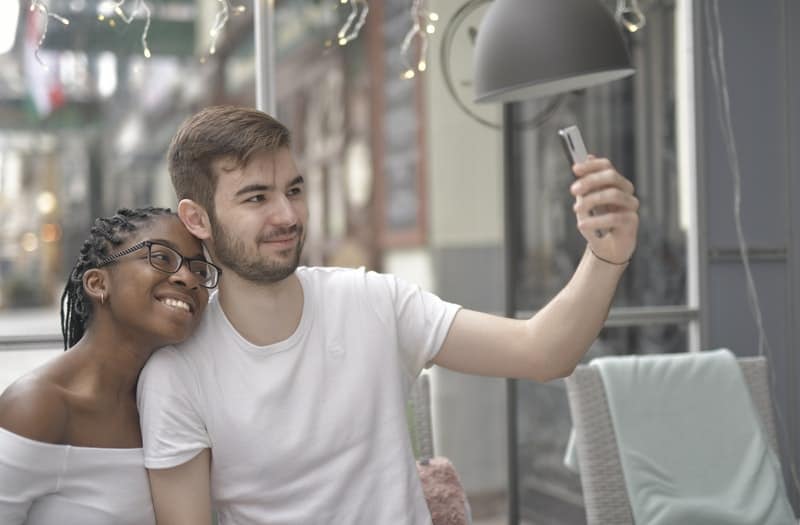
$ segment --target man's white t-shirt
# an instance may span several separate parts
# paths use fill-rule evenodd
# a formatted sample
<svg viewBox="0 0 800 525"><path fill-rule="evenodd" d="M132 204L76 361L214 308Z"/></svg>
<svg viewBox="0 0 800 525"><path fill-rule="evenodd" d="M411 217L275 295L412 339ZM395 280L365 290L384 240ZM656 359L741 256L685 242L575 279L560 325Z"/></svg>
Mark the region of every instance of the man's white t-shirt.
<svg viewBox="0 0 800 525"><path fill-rule="evenodd" d="M249 343L234 329L223 312L215 294L196 333L182 344L157 351L149 360L139 379L138 399L147 469L170 468L184 463L206 448L212 449L211 482L212 500L221 524L430 524L430 519L413 458L407 429L406 402L411 385L425 364L437 354L459 307L390 275L348 269L300 267L296 272L304 293L303 315L295 332L285 341L262 347Z"/></svg>

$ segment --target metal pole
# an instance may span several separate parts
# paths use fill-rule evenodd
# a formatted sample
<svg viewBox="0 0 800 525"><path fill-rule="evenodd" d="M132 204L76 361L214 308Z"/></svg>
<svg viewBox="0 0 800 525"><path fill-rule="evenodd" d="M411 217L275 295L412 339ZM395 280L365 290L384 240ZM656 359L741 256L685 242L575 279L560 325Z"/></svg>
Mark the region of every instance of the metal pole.
<svg viewBox="0 0 800 525"><path fill-rule="evenodd" d="M505 317L517 318L517 306L516 289L518 284L520 243L521 235L522 213L520 204L521 186L516 159L516 145L514 141L514 105L507 103L503 105L504 211L505 279ZM509 496L508 509L509 525L520 525L520 501L518 457L518 427L517 423L518 411L517 385L515 379L506 379L508 470Z"/></svg>
<svg viewBox="0 0 800 525"><path fill-rule="evenodd" d="M275 0L254 0L254 7L255 59L256 63L256 108L274 116L276 111L275 90L275 24L274 20L275 6Z"/></svg>

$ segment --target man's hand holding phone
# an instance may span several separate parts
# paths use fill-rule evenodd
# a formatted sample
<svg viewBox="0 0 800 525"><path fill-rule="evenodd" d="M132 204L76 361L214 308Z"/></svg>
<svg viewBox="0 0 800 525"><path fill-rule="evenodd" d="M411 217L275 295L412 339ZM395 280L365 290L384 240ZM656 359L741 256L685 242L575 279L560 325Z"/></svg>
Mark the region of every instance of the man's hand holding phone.
<svg viewBox="0 0 800 525"><path fill-rule="evenodd" d="M573 208L577 219L578 229L587 241L592 252L603 261L615 264L625 264L631 257L636 245L639 201L634 195L634 185L619 173L608 159L595 157L588 154L577 126L571 126L558 131L572 165L572 170L577 179L569 188L575 199Z"/></svg>

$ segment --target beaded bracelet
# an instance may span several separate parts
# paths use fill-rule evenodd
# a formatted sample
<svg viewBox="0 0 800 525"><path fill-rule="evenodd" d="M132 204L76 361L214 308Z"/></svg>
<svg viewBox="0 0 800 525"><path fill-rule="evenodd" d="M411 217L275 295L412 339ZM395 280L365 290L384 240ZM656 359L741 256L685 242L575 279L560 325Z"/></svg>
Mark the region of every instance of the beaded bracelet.
<svg viewBox="0 0 800 525"><path fill-rule="evenodd" d="M599 260L612 265L621 266L626 265L632 260L630 259L629 259L623 262L615 262L604 258L600 256L593 251L591 247L589 247L590 252Z"/></svg>

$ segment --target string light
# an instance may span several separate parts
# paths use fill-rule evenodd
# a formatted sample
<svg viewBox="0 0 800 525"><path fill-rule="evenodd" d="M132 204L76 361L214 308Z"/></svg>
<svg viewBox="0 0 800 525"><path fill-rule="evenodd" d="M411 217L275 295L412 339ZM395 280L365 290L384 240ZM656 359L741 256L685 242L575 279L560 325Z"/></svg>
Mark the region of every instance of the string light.
<svg viewBox="0 0 800 525"><path fill-rule="evenodd" d="M424 72L427 68L428 35L435 33L439 15L429 10L427 0L413 0L411 10L412 26L403 39L401 50L406 67L402 77L408 79L414 78L417 71ZM125 12L125 6L128 0L105 0L104 4L124 22L129 25L143 12L145 23L141 38L143 54L147 59L152 56L148 43L148 36L152 18L152 13L150 7L145 0L133 0L135 5L130 14ZM337 33L337 43L343 47L357 38L365 24L369 10L367 0L339 0L341 5L349 4L350 12L345 22ZM209 55L215 54L217 41L228 21L231 13L238 14L247 11L244 5L232 7L229 0L217 0L220 5L213 25L209 32L211 39ZM35 52L36 59L43 67L47 67L40 57L39 52L46 38L49 18L53 18L65 25L69 25L69 19L50 12L44 0L31 0L30 11L38 10L45 15L42 33L37 44ZM416 37L419 41L418 58L415 65L411 65L411 45ZM101 22L107 21L112 28L117 24L114 19L101 12L96 19ZM329 48L334 43L329 39L325 44ZM632 0L632 6L637 7L636 0ZM205 62L207 57L201 57L201 62Z"/></svg>
<svg viewBox="0 0 800 525"><path fill-rule="evenodd" d="M341 4L349 4L351 9L347 19L337 34L337 41L340 46L344 46L356 38L365 24L367 16L369 12L369 7L366 0L340 0ZM332 42L328 41L325 46L330 46Z"/></svg>
<svg viewBox="0 0 800 525"><path fill-rule="evenodd" d="M37 10L43 14L44 16L42 32L37 43L34 51L34 55L37 61L47 70L47 66L40 57L40 50L46 38L48 28L49 18L52 18L60 22L64 25L69 25L70 21L66 18L55 13L50 12L47 5L43 0L31 0L30 7L30 11L33 12Z"/></svg>
<svg viewBox="0 0 800 525"><path fill-rule="evenodd" d="M229 19L231 9L233 9L234 14L244 13L246 9L242 4L232 8L228 0L218 0L220 6L215 18L215 21L209 33L211 37L211 42L209 50L209 55L214 55L216 51L216 47L217 39L227 23Z"/></svg>
<svg viewBox="0 0 800 525"><path fill-rule="evenodd" d="M646 25L646 18L638 4L638 0L618 0L616 5L615 16L618 23L631 33L634 33Z"/></svg>
<svg viewBox="0 0 800 525"><path fill-rule="evenodd" d="M127 0L119 0L113 4L113 10L125 23L129 25L134 21L140 10L143 10L145 14L145 26L141 38L143 53L146 58L151 58L151 53L148 44L147 38L151 22L151 11L145 0L136 0L136 5L130 15L125 14L123 7ZM109 24L113 27L114 25L109 20Z"/></svg>
<svg viewBox="0 0 800 525"><path fill-rule="evenodd" d="M416 76L416 72L423 72L427 70L427 64L426 60L429 41L429 35L435 34L436 28L436 23L439 19L439 15L429 10L427 0L413 0L411 10L412 26L406 34L401 46L401 53L405 62L406 68L402 75L403 79L412 79ZM418 58L414 65L411 58L412 51L411 45L415 38L419 40Z"/></svg>

